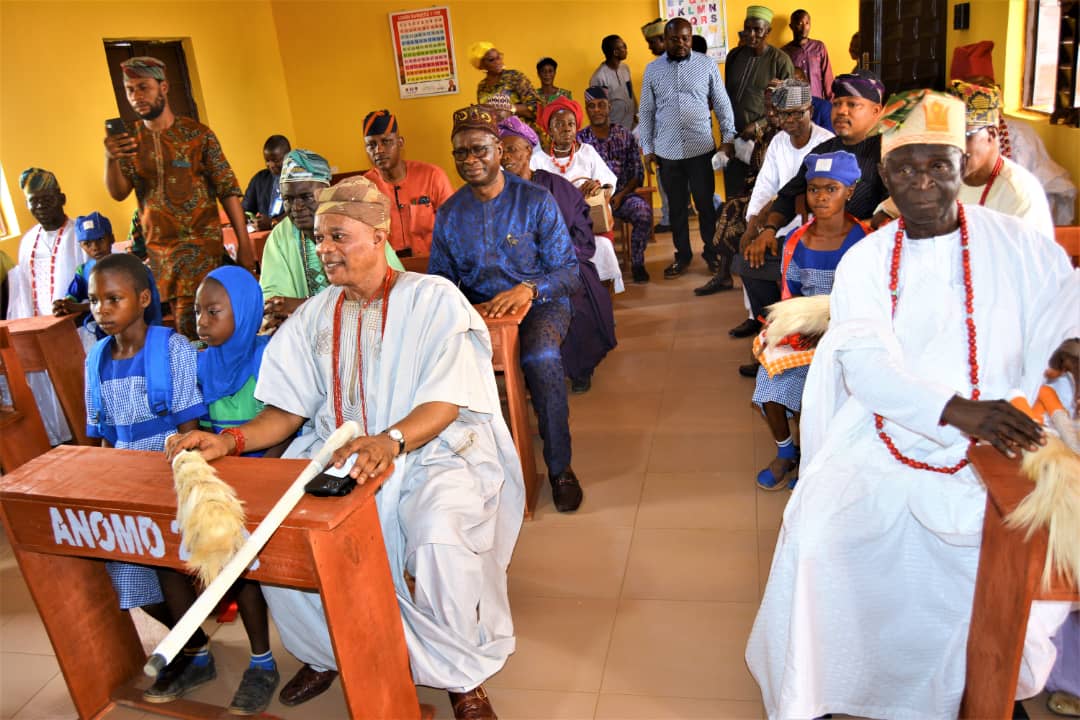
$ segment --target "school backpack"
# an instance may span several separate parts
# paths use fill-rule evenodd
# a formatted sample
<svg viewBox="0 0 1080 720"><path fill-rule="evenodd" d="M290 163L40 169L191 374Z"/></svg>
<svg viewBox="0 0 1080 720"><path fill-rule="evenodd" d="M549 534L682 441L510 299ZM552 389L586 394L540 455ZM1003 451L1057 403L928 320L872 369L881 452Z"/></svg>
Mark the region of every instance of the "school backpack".
<svg viewBox="0 0 1080 720"><path fill-rule="evenodd" d="M176 424L172 416L172 378L169 342L174 330L158 325L148 326L143 355L148 405L155 418L120 428L108 423L101 392L101 367L113 338L109 336L97 342L90 351L86 359L88 399L88 424L96 429L98 436L105 438L110 444L115 445L119 439L125 442L132 442L176 429Z"/></svg>

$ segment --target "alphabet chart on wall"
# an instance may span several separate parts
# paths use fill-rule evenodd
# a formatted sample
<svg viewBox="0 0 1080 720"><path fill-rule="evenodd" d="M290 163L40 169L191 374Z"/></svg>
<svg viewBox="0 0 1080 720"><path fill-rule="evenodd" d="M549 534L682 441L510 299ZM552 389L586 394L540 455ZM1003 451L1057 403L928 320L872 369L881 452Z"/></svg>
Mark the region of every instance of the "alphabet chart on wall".
<svg viewBox="0 0 1080 720"><path fill-rule="evenodd" d="M726 0L658 0L661 17L668 19L683 17L691 23L694 34L704 36L708 45L708 55L718 62L725 62L728 51L726 24Z"/></svg>
<svg viewBox="0 0 1080 720"><path fill-rule="evenodd" d="M423 10L390 13L389 18L401 99L458 93L458 84L449 11L448 7L435 7Z"/></svg>

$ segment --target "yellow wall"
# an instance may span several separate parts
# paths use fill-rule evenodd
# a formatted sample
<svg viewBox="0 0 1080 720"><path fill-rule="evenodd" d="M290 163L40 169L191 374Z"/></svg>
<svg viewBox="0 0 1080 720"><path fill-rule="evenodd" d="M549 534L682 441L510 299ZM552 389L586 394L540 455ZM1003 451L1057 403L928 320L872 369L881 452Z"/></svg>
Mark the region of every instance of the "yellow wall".
<svg viewBox="0 0 1080 720"><path fill-rule="evenodd" d="M243 187L262 165L261 148L266 136L278 132L292 136L293 124L270 2L159 2L152 0L116 2L54 2L3 0L0 8L0 156L22 230L33 224L17 185L20 171L34 165L55 171L66 194L69 216L99 210L124 229L135 206L132 198L120 205L107 196L103 183L103 121L118 114L103 50L103 39L183 39L200 106L200 119L214 129ZM13 256L18 242L9 240L0 247Z"/></svg>
<svg viewBox="0 0 1080 720"><path fill-rule="evenodd" d="M1080 129L1057 125L1050 125L1045 115L1020 110L1023 96L1024 50L1026 30L1026 0L971 0L970 29L963 31L951 29L952 7L956 2L950 1L949 24L950 28L947 40L949 63L955 47L987 40L994 41L993 62L996 79L1002 87L1006 109L1009 115L1023 120L1032 126L1045 143L1049 154L1068 171L1074 184L1080 186ZM1080 202L1078 202L1076 217L1080 217Z"/></svg>
<svg viewBox="0 0 1080 720"><path fill-rule="evenodd" d="M475 87L483 75L468 63L468 45L477 40L488 40L504 51L506 66L524 72L535 85L535 61L548 54L559 62L556 85L570 89L579 101L591 74L603 59L599 43L606 34L620 34L627 42L635 89L645 66L651 59L639 28L658 14L656 0L549 0L542 2L523 0L499 4L458 0L444 2L450 8L461 91L455 95L403 100L399 96L392 56L388 13L412 7L399 1L321 2L273 0L273 9L296 129L297 142L326 156L340 171L369 168L359 129L364 115L371 110L390 108L398 117L408 157L442 165L455 184L460 184L449 156L450 117L453 110L475 101ZM812 0L801 5L811 13L814 26L812 35L825 41L841 72L851 67L846 48L857 25L857 0ZM729 42L733 43L750 1L728 2ZM780 46L791 39L786 16L775 18L770 42Z"/></svg>

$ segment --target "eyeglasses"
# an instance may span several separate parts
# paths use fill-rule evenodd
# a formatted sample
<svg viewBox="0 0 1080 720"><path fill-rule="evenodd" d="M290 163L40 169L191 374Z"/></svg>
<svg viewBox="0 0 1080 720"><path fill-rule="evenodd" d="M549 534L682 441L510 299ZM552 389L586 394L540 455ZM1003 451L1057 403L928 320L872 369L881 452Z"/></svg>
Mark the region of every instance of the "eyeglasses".
<svg viewBox="0 0 1080 720"><path fill-rule="evenodd" d="M801 109L784 111L779 109L777 112L778 117L782 120L796 120L801 118L810 108L803 108Z"/></svg>
<svg viewBox="0 0 1080 720"><path fill-rule="evenodd" d="M471 155L479 160L483 160L488 158L494 146L491 144L478 144L470 147L457 148L452 151L452 155L455 161L460 162L464 162Z"/></svg>

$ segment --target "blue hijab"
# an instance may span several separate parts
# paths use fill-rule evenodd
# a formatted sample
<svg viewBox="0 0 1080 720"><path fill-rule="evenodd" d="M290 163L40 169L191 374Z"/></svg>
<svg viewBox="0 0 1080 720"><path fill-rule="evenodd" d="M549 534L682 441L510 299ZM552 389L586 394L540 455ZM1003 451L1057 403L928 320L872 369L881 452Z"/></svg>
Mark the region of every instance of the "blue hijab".
<svg viewBox="0 0 1080 720"><path fill-rule="evenodd" d="M263 317L263 297L259 283L247 270L239 266L226 266L213 270L207 277L215 280L223 286L229 296L232 307L234 330L232 336L220 346L210 347L199 353L197 370L198 380L206 405L219 399L233 394L240 390L250 377L257 376L263 352L269 340L269 336L257 336Z"/></svg>

